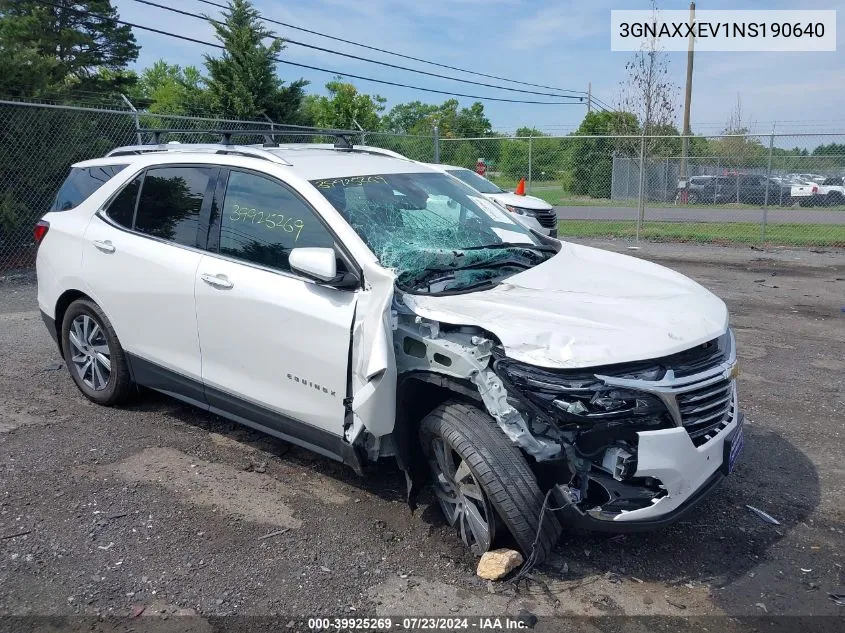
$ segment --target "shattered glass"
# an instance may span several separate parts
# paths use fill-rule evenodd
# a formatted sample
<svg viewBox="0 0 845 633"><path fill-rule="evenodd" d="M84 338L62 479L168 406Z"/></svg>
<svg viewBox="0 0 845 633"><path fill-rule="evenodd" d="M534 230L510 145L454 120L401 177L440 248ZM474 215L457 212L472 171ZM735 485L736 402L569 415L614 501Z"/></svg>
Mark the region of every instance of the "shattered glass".
<svg viewBox="0 0 845 633"><path fill-rule="evenodd" d="M435 293L466 290L491 284L543 262L554 254L555 249L542 244L526 229L495 204L479 196L477 192L444 174L434 173L376 175L316 180L311 182L344 217L375 254L383 266L396 270L398 287L412 292Z"/></svg>

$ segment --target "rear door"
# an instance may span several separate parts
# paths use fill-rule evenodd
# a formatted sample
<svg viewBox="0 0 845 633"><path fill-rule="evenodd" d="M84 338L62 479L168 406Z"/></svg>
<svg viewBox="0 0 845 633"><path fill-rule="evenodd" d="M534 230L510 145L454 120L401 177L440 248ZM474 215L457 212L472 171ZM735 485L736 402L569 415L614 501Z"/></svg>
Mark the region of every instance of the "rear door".
<svg viewBox="0 0 845 633"><path fill-rule="evenodd" d="M129 358L134 377L141 383L202 402L201 363L194 297L194 283L196 271L203 256L198 239L202 220L209 212L218 168L204 165L174 165L150 168L129 182L90 222L86 230L83 254L83 278L89 285L91 294L110 319Z"/></svg>
<svg viewBox="0 0 845 633"><path fill-rule="evenodd" d="M336 248L339 270L350 264L341 253L336 239L318 215L299 195L283 182L259 173L232 169L218 186L215 209L219 207L206 255L202 257L194 279L199 337L202 350L202 375L209 404L249 423L256 423L328 455L339 457L347 409L345 400L351 389L349 365L352 330L359 290L340 289L308 280L289 269L288 254L295 247Z"/></svg>

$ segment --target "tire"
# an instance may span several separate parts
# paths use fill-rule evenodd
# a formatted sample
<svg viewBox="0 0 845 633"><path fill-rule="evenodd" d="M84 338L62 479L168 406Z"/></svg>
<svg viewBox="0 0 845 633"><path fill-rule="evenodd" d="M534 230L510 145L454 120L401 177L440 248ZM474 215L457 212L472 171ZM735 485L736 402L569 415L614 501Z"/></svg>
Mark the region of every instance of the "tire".
<svg viewBox="0 0 845 633"><path fill-rule="evenodd" d="M826 198L826 206L834 207L839 206L845 204L845 195L835 191L828 194Z"/></svg>
<svg viewBox="0 0 845 633"><path fill-rule="evenodd" d="M553 512L546 510L538 538L539 520L545 497L520 449L501 432L489 415L475 407L455 402L448 402L428 414L421 422L420 438L433 475L435 492L448 522L456 527L463 540L477 556L492 548L497 536L496 527L505 526L527 560L533 554L534 563L539 563L546 558L561 534L561 524ZM452 452L452 457L462 460L455 471L465 464L472 479L480 485L484 503L477 502L471 497L463 497L478 507L486 507L488 521L492 532L487 542L477 538L474 543L467 542L464 516L450 516L445 498L450 493L439 479L439 464L435 454L438 441ZM453 492L452 496L460 497L460 492ZM457 486L458 491L463 490L465 486Z"/></svg>
<svg viewBox="0 0 845 633"><path fill-rule="evenodd" d="M69 305L63 317L61 327L62 347L65 361L72 378L84 396L95 403L107 406L112 406L125 401L132 391L132 384L125 354L110 322L100 308L93 302L87 299L78 299Z"/></svg>
<svg viewBox="0 0 845 633"><path fill-rule="evenodd" d="M694 192L690 192L688 195L688 204L698 204L699 202L699 196L698 194Z"/></svg>

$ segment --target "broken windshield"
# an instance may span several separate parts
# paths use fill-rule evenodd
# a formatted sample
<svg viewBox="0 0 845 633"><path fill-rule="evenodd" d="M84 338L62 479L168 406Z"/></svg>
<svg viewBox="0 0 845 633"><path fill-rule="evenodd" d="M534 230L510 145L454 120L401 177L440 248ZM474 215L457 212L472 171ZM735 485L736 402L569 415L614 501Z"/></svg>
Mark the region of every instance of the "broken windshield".
<svg viewBox="0 0 845 633"><path fill-rule="evenodd" d="M343 216L373 251L382 265L396 271L398 285L404 290L422 293L462 292L492 285L511 275L543 262L557 251L542 243L503 209L460 182L442 173L406 173L362 176L316 180L311 182Z"/></svg>
<svg viewBox="0 0 845 633"><path fill-rule="evenodd" d="M480 192L486 194L494 194L505 193L502 189L489 180L470 170L462 168L460 169L448 169L447 173L459 179L466 184Z"/></svg>

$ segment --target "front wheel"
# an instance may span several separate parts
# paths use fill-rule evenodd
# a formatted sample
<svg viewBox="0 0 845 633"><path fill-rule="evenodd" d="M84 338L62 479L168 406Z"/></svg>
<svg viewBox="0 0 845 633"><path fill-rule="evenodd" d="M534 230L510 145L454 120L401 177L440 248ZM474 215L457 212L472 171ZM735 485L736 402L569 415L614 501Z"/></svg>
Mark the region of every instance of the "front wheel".
<svg viewBox="0 0 845 633"><path fill-rule="evenodd" d="M545 497L520 449L502 433L490 416L477 408L460 403L450 402L437 408L422 420L420 430L420 439L431 470L435 495L449 524L455 527L464 543L478 556L491 549L496 541L501 538L504 526L527 559L533 553L533 560L538 563L545 559L560 536L562 526L553 512L546 511L540 526L540 517Z"/></svg>
<svg viewBox="0 0 845 633"><path fill-rule="evenodd" d="M85 299L79 299L70 304L64 315L61 328L62 346L66 364L77 387L87 398L99 404L110 406L124 401L131 391L131 381L125 355L111 324L100 308L92 301Z"/></svg>

